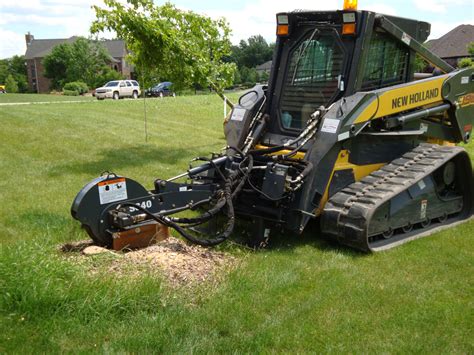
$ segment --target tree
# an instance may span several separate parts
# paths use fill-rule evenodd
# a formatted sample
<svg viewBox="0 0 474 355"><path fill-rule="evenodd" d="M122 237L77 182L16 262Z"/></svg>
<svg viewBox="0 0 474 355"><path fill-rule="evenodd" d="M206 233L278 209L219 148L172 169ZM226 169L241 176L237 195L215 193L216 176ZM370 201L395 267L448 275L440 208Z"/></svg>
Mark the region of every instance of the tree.
<svg viewBox="0 0 474 355"><path fill-rule="evenodd" d="M242 82L241 75L239 70L236 70L234 74L234 79L233 84L236 85L240 84Z"/></svg>
<svg viewBox="0 0 474 355"><path fill-rule="evenodd" d="M243 40L240 41L239 46L233 46L232 51L231 60L234 60L237 64L239 68L243 66L251 68L261 64L268 61L272 59L274 44L268 44L264 38L260 35L250 36L247 41Z"/></svg>
<svg viewBox="0 0 474 355"><path fill-rule="evenodd" d="M474 56L474 42L470 42L467 46L468 52L471 56Z"/></svg>
<svg viewBox="0 0 474 355"><path fill-rule="evenodd" d="M67 43L56 45L52 50L52 52L43 59L42 63L44 67L44 73L45 77L51 79L51 88L59 90L69 81L75 81L75 79L69 80L67 73L68 65L72 64L73 60L72 46Z"/></svg>
<svg viewBox="0 0 474 355"><path fill-rule="evenodd" d="M262 71L260 78L260 81L263 82L268 82L269 78L269 73L266 71Z"/></svg>
<svg viewBox="0 0 474 355"><path fill-rule="evenodd" d="M208 17L199 15L191 11L183 11L168 3L161 6L155 6L152 0L129 0L124 4L117 0L103 0L107 8L95 6L96 18L91 27L91 32L96 34L105 30L114 31L118 37L124 39L131 51L130 60L143 72L154 72L160 77L172 81L177 90L197 84L206 87L210 85L220 91L232 83L235 67L235 63L224 63L224 58L230 54L230 29L224 19L213 20Z"/></svg>
<svg viewBox="0 0 474 355"><path fill-rule="evenodd" d="M10 93L17 93L18 91L18 85L17 83L11 74L6 78L5 83L6 91Z"/></svg>
<svg viewBox="0 0 474 355"><path fill-rule="evenodd" d="M414 65L415 69L415 72L420 73L424 72L424 71L429 65L429 64L422 56L417 53L415 57L415 61Z"/></svg>
<svg viewBox="0 0 474 355"><path fill-rule="evenodd" d="M255 85L259 80L259 76L255 68L249 68L245 66L244 66L239 69L241 78L241 81L244 85L251 86Z"/></svg>
<svg viewBox="0 0 474 355"><path fill-rule="evenodd" d="M7 59L3 59L5 60L0 60L0 82L1 84L5 83L5 81L7 77L10 73L9 74L8 61Z"/></svg>
<svg viewBox="0 0 474 355"><path fill-rule="evenodd" d="M109 66L111 58L104 47L97 41L93 41L80 36L75 42L59 44L53 48L52 52L43 59L43 63L45 70L45 76L51 79L52 83L52 88L60 90L67 82L83 81L90 87L96 87L103 84L108 78L116 79L121 78L120 74L112 70Z"/></svg>
<svg viewBox="0 0 474 355"><path fill-rule="evenodd" d="M13 56L12 58L0 60L0 83L5 83L8 76L11 75L16 82L18 87L18 92L28 92L28 87L26 67L24 56Z"/></svg>

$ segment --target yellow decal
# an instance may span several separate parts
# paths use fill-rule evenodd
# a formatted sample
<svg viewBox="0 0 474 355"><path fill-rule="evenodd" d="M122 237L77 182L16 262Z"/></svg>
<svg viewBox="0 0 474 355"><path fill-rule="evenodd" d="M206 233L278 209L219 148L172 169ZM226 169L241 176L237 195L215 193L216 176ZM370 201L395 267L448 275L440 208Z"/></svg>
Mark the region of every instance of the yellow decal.
<svg viewBox="0 0 474 355"><path fill-rule="evenodd" d="M448 76L444 75L435 78L415 82L396 88L380 92L378 98L378 106L377 103L377 98L361 113L354 123L360 123L365 122L370 119L378 118L395 114L442 101L441 89L444 82ZM374 114L374 107L378 108Z"/></svg>
<svg viewBox="0 0 474 355"><path fill-rule="evenodd" d="M470 94L465 95L459 98L459 105L462 107L468 106L474 104L474 93L470 93Z"/></svg>

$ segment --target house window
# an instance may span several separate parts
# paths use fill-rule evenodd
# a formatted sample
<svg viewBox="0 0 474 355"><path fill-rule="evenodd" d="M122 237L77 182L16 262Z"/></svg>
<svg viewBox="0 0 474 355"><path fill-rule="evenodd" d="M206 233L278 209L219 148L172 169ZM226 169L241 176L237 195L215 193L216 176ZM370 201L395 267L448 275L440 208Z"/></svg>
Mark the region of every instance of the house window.
<svg viewBox="0 0 474 355"><path fill-rule="evenodd" d="M386 33L382 33L374 32L369 47L369 51L362 84L362 90L372 90L402 83L406 81L408 67L409 53L408 48L396 41Z"/></svg>

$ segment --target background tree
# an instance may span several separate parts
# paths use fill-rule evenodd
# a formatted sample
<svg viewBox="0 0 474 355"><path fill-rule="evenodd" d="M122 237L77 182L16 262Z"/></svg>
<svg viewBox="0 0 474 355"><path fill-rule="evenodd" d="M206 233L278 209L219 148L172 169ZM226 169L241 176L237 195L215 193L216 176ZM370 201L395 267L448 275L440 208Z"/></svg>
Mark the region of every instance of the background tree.
<svg viewBox="0 0 474 355"><path fill-rule="evenodd" d="M260 81L268 81L268 74L264 73L261 79L255 69L259 65L264 63L272 59L274 47L274 44L268 44L262 35L255 35L245 40L240 41L239 46L232 46L232 53L228 60L233 61L237 64L239 73L239 81L234 81L234 86L241 83L247 86L251 86Z"/></svg>
<svg viewBox="0 0 474 355"><path fill-rule="evenodd" d="M53 89L61 90L66 83L71 82L80 81L85 82L90 88L102 85L107 81L122 78L119 73L110 68L110 64L112 59L103 46L99 42L80 37L74 43L65 43L55 46L50 54L43 59L43 64L45 71L45 76L51 79Z"/></svg>
<svg viewBox="0 0 474 355"><path fill-rule="evenodd" d="M468 52L471 56L474 56L474 42L470 42L467 46Z"/></svg>
<svg viewBox="0 0 474 355"><path fill-rule="evenodd" d="M105 30L114 31L118 37L124 39L131 51L130 59L138 69L144 72L151 72L174 83L175 89L179 90L197 84L206 87L210 85L220 91L232 83L235 67L234 63L224 62L224 58L230 54L230 29L224 19L213 20L208 17L199 15L193 12L180 10L168 2L162 6L155 6L152 0L127 0L126 4L113 0L103 0L107 8L95 6L96 18L91 27L91 33L98 33Z"/></svg>
<svg viewBox="0 0 474 355"><path fill-rule="evenodd" d="M232 46L232 57L238 65L240 67L245 66L249 68L252 68L264 63L272 59L274 44L268 44L264 38L260 35L250 36L247 41L241 40L239 46Z"/></svg>
<svg viewBox="0 0 474 355"><path fill-rule="evenodd" d="M0 83L5 84L7 77L11 75L13 79L17 84L18 92L28 92L28 87L26 67L24 56L13 56L12 58L0 60Z"/></svg>

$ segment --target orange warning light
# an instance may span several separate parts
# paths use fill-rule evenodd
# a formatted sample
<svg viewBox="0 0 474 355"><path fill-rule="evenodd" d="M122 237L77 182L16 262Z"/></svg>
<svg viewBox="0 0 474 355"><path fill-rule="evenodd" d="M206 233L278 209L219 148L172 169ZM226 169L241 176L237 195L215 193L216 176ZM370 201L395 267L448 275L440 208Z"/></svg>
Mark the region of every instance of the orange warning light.
<svg viewBox="0 0 474 355"><path fill-rule="evenodd" d="M357 11L357 0L344 0L343 10Z"/></svg>

